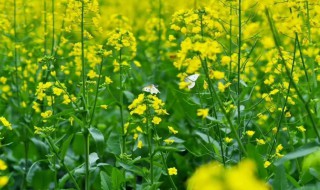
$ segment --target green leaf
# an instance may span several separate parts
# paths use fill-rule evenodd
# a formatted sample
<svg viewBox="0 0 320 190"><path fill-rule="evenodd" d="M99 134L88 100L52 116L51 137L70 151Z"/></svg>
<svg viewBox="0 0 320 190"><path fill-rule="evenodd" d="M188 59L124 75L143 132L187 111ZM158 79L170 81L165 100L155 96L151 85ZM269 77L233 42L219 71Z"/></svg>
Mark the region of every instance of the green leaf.
<svg viewBox="0 0 320 190"><path fill-rule="evenodd" d="M113 189L112 187L113 190L117 190L121 189L121 186L124 181L125 181L124 178L123 172L122 172L118 169L117 168L113 168L112 173L112 185Z"/></svg>
<svg viewBox="0 0 320 190"><path fill-rule="evenodd" d="M72 140L74 136L73 134L69 136L63 143L60 152L61 150L60 155L61 159L63 160L69 147Z"/></svg>
<svg viewBox="0 0 320 190"><path fill-rule="evenodd" d="M39 163L46 160L40 160L35 162L34 162L29 169L28 174L27 172L26 180L28 184L31 184L36 172L42 169L40 168Z"/></svg>
<svg viewBox="0 0 320 190"><path fill-rule="evenodd" d="M94 140L96 145L98 154L101 155L104 153L105 143L104 135L96 128L90 127L89 130L89 132Z"/></svg>
<svg viewBox="0 0 320 190"><path fill-rule="evenodd" d="M112 185L110 177L108 176L106 172L102 171L100 173L101 189L104 190L110 190L112 189Z"/></svg>
<svg viewBox="0 0 320 190"><path fill-rule="evenodd" d="M132 102L134 99L134 94L129 91L123 91L124 94L128 100L128 102Z"/></svg>
<svg viewBox="0 0 320 190"><path fill-rule="evenodd" d="M136 166L127 164L122 162L117 163L126 170L130 171L136 174L136 175L143 176L144 176L142 171L141 168Z"/></svg>
<svg viewBox="0 0 320 190"><path fill-rule="evenodd" d="M285 169L283 165L278 165L280 166L277 166L275 170L275 174L273 188L277 190L286 190L288 189L288 185L287 180Z"/></svg>
<svg viewBox="0 0 320 190"><path fill-rule="evenodd" d="M94 152L90 154L89 157L89 161L90 165L93 165L95 162L96 164L96 162L99 158L98 154Z"/></svg>
<svg viewBox="0 0 320 190"><path fill-rule="evenodd" d="M312 143L305 145L298 149L293 152L287 154L283 157L274 163L275 167L276 166L282 165L285 162L289 160L295 159L301 157L308 155L318 150L319 150L319 145L316 143Z"/></svg>
<svg viewBox="0 0 320 190"><path fill-rule="evenodd" d="M45 143L42 141L38 139L33 137L33 138L30 139L34 144L38 150L40 154L40 155L44 155L48 154L49 150L49 146Z"/></svg>

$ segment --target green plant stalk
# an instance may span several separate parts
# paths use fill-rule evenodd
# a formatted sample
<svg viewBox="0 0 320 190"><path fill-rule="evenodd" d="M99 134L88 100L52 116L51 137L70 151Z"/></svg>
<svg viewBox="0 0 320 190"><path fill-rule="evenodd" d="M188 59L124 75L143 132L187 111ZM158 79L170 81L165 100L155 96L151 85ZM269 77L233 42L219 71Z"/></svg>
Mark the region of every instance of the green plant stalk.
<svg viewBox="0 0 320 190"><path fill-rule="evenodd" d="M171 175L169 175L168 168L164 155L164 154L161 150L160 152L161 158L163 163L165 167L166 172L172 185L175 190L177 190L177 188L173 180ZM158 136L157 131L154 125L153 126L155 133L155 135ZM160 142L158 141L157 140L157 145L160 146Z"/></svg>
<svg viewBox="0 0 320 190"><path fill-rule="evenodd" d="M292 80L292 85L296 92L300 100L303 104L307 112L307 114L310 120L314 131L319 141L320 141L320 135L317 129L316 124L313 118L308 102L305 101L296 84L290 75L290 72L287 66L284 58L282 53L280 39L277 38L279 38L278 33L275 27L272 19L269 12L268 8L266 8L266 13L268 20L270 28L272 32L276 47L277 47L280 57L281 61L285 68L287 76Z"/></svg>
<svg viewBox="0 0 320 190"><path fill-rule="evenodd" d="M149 127L149 119L151 116L149 105L148 103L149 99L147 99L146 101L147 111L146 109L147 113L146 121L147 137L148 149L149 153L150 165L150 184L152 187L153 183L153 158L152 141L152 128Z"/></svg>
<svg viewBox="0 0 320 190"><path fill-rule="evenodd" d="M123 93L124 89L123 82L123 76L122 59L122 49L120 49L119 54L119 67L120 67L119 71L120 89L120 117L121 121L122 135L122 141L121 154L124 154L126 151L126 135L124 123L123 108L124 101L123 100Z"/></svg>
<svg viewBox="0 0 320 190"><path fill-rule="evenodd" d="M46 0L42 0L44 1L44 14L43 12L44 16L44 45L43 43L44 47L43 47L44 49L44 55L46 55L47 51L47 5Z"/></svg>
<svg viewBox="0 0 320 190"><path fill-rule="evenodd" d="M54 0L51 1L52 5L52 42L51 55L55 54L53 53L55 48L55 4L54 6L55 2Z"/></svg>
<svg viewBox="0 0 320 190"><path fill-rule="evenodd" d="M242 27L241 8L241 0L239 0L238 3L239 3L238 14L238 51L237 68L237 117L238 129L238 133L241 139L241 119L240 102L240 81L241 57L241 52L242 38L241 40L242 34ZM241 150L239 153L240 161L241 159Z"/></svg>
<svg viewBox="0 0 320 190"><path fill-rule="evenodd" d="M229 54L230 58L229 67L229 74L228 78L230 81L230 77L232 72L232 20L231 17L229 23L230 27L229 32L230 37L229 42ZM230 18L232 15L232 5L230 2Z"/></svg>
<svg viewBox="0 0 320 190"><path fill-rule="evenodd" d="M90 188L89 184L90 182L90 175L89 156L89 134L88 127L90 127L91 126L87 126L87 107L86 102L87 104L86 93L86 88L85 69L85 64L84 45L84 3L86 2L82 1L81 8L81 52L82 72L82 101L84 110L83 111L82 118L84 127L83 136L84 134L85 146L84 144L85 152L85 190L89 190Z"/></svg>
<svg viewBox="0 0 320 190"><path fill-rule="evenodd" d="M308 34L308 39L310 43L312 43L311 32L310 18L309 5L308 1L306 1L306 5L307 19Z"/></svg>
<svg viewBox="0 0 320 190"><path fill-rule="evenodd" d="M206 62L207 61L202 60L202 59L199 55L200 60L202 64L203 70L204 68L205 73L208 83L210 94L211 92L215 100L217 100L219 107L223 113L223 114L227 120L229 126L235 137L235 138L239 145L240 151L245 155L247 155L245 148L239 136L238 135L237 131L233 124L224 107L222 102L221 101L214 88L209 76L208 69Z"/></svg>
<svg viewBox="0 0 320 190"><path fill-rule="evenodd" d="M88 128L85 128L84 134L85 146L85 169L86 173L85 178L85 190L90 190L90 170L89 155L90 151L89 153L89 133Z"/></svg>
<svg viewBox="0 0 320 190"><path fill-rule="evenodd" d="M272 145L269 151L269 157L271 157L271 154L276 144L279 132L281 128L281 124L284 114L287 103L288 98L289 96L292 83L292 77L290 77L290 79L288 87L287 94L285 98L285 101L282 107L280 116L278 122L277 127L277 131L274 137ZM295 61L296 57L297 38L295 38L295 42L293 55L293 59L291 71L290 76L292 76L294 68Z"/></svg>
<svg viewBox="0 0 320 190"><path fill-rule="evenodd" d="M218 133L220 149L221 153L222 161L225 167L226 163L224 154L223 143L221 133L220 129L219 129L218 125L216 125L216 129ZM214 105L214 97L212 91L213 90L209 88L210 95L213 108L212 107L214 117L217 119L217 114ZM200 18L201 34L202 39L203 41L204 34L203 27L203 23L202 14L200 14ZM203 63L201 57L200 59L204 72L207 73L208 71L207 64L205 64ZM211 82L209 77L207 77L208 83ZM207 134L207 135L209 142L210 143L211 143L209 139L209 134ZM231 69L231 66L230 67Z"/></svg>
<svg viewBox="0 0 320 190"><path fill-rule="evenodd" d="M62 165L66 170L68 174L73 182L77 190L80 190L80 188L77 182L74 177L71 173L69 169L64 163L62 159L60 157L55 147L54 143L50 137L46 138L46 139L53 152Z"/></svg>
<svg viewBox="0 0 320 190"><path fill-rule="evenodd" d="M14 35L14 56L15 78L16 93L18 105L19 107L21 104L20 89L19 85L18 66L18 57L17 40L18 42L17 33L17 9L16 0L14 0L14 19L13 23ZM28 138L26 126L24 126L23 129L23 133L24 153L24 161L25 161L23 181L21 185L22 189L25 189L26 185L26 178L28 171L28 166L29 140ZM17 112L20 113L20 109L18 109Z"/></svg>
<svg viewBox="0 0 320 190"><path fill-rule="evenodd" d="M103 56L100 64L99 73L99 75L97 83L95 96L94 101L93 107L90 120L89 123L89 128L91 125L94 117L96 105L98 97L99 87L101 79L101 76L103 64L104 61Z"/></svg>
<svg viewBox="0 0 320 190"><path fill-rule="evenodd" d="M304 71L308 86L310 92L311 92L311 88L308 75L307 70L305 64L304 57L303 59L303 54L299 39L297 32L295 32L295 36L297 40L298 49L299 49L300 56Z"/></svg>

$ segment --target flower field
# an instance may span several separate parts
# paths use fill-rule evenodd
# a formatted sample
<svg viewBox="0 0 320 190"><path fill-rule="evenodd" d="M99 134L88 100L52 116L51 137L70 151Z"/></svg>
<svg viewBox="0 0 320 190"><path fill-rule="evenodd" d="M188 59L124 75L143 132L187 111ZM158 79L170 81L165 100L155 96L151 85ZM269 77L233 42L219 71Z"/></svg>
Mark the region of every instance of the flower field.
<svg viewBox="0 0 320 190"><path fill-rule="evenodd" d="M2 0L0 7L0 189L53 190L63 189L90 190L119 190L126 189L149 190L163 189L212 190L285 190L289 189L306 190L320 189L320 83L320 2L316 0L158 0L150 1L124 0Z"/></svg>

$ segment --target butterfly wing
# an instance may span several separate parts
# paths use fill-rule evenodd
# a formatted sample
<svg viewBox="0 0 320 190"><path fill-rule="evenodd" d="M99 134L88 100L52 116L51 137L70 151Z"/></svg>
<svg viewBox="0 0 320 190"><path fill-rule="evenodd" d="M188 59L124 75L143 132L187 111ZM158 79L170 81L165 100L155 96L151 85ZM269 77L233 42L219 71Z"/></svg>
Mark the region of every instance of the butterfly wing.
<svg viewBox="0 0 320 190"><path fill-rule="evenodd" d="M199 75L200 74L195 74L191 75L185 78L185 82L188 82L189 83L188 88L188 89L192 89L195 85L195 81L198 79Z"/></svg>

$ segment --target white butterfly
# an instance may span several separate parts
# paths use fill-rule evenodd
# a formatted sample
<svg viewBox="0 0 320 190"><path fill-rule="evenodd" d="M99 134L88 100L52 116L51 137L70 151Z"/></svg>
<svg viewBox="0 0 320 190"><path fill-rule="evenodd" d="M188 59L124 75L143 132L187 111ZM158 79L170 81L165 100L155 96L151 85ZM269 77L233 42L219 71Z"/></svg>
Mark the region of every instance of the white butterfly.
<svg viewBox="0 0 320 190"><path fill-rule="evenodd" d="M188 86L189 89L193 88L195 85L195 81L198 79L199 75L200 74L194 74L192 75L191 75L185 78L184 81L190 83Z"/></svg>
<svg viewBox="0 0 320 190"><path fill-rule="evenodd" d="M148 92L152 94L157 94L161 92L156 88L157 87L153 84L149 85L145 87L142 89L144 92Z"/></svg>

